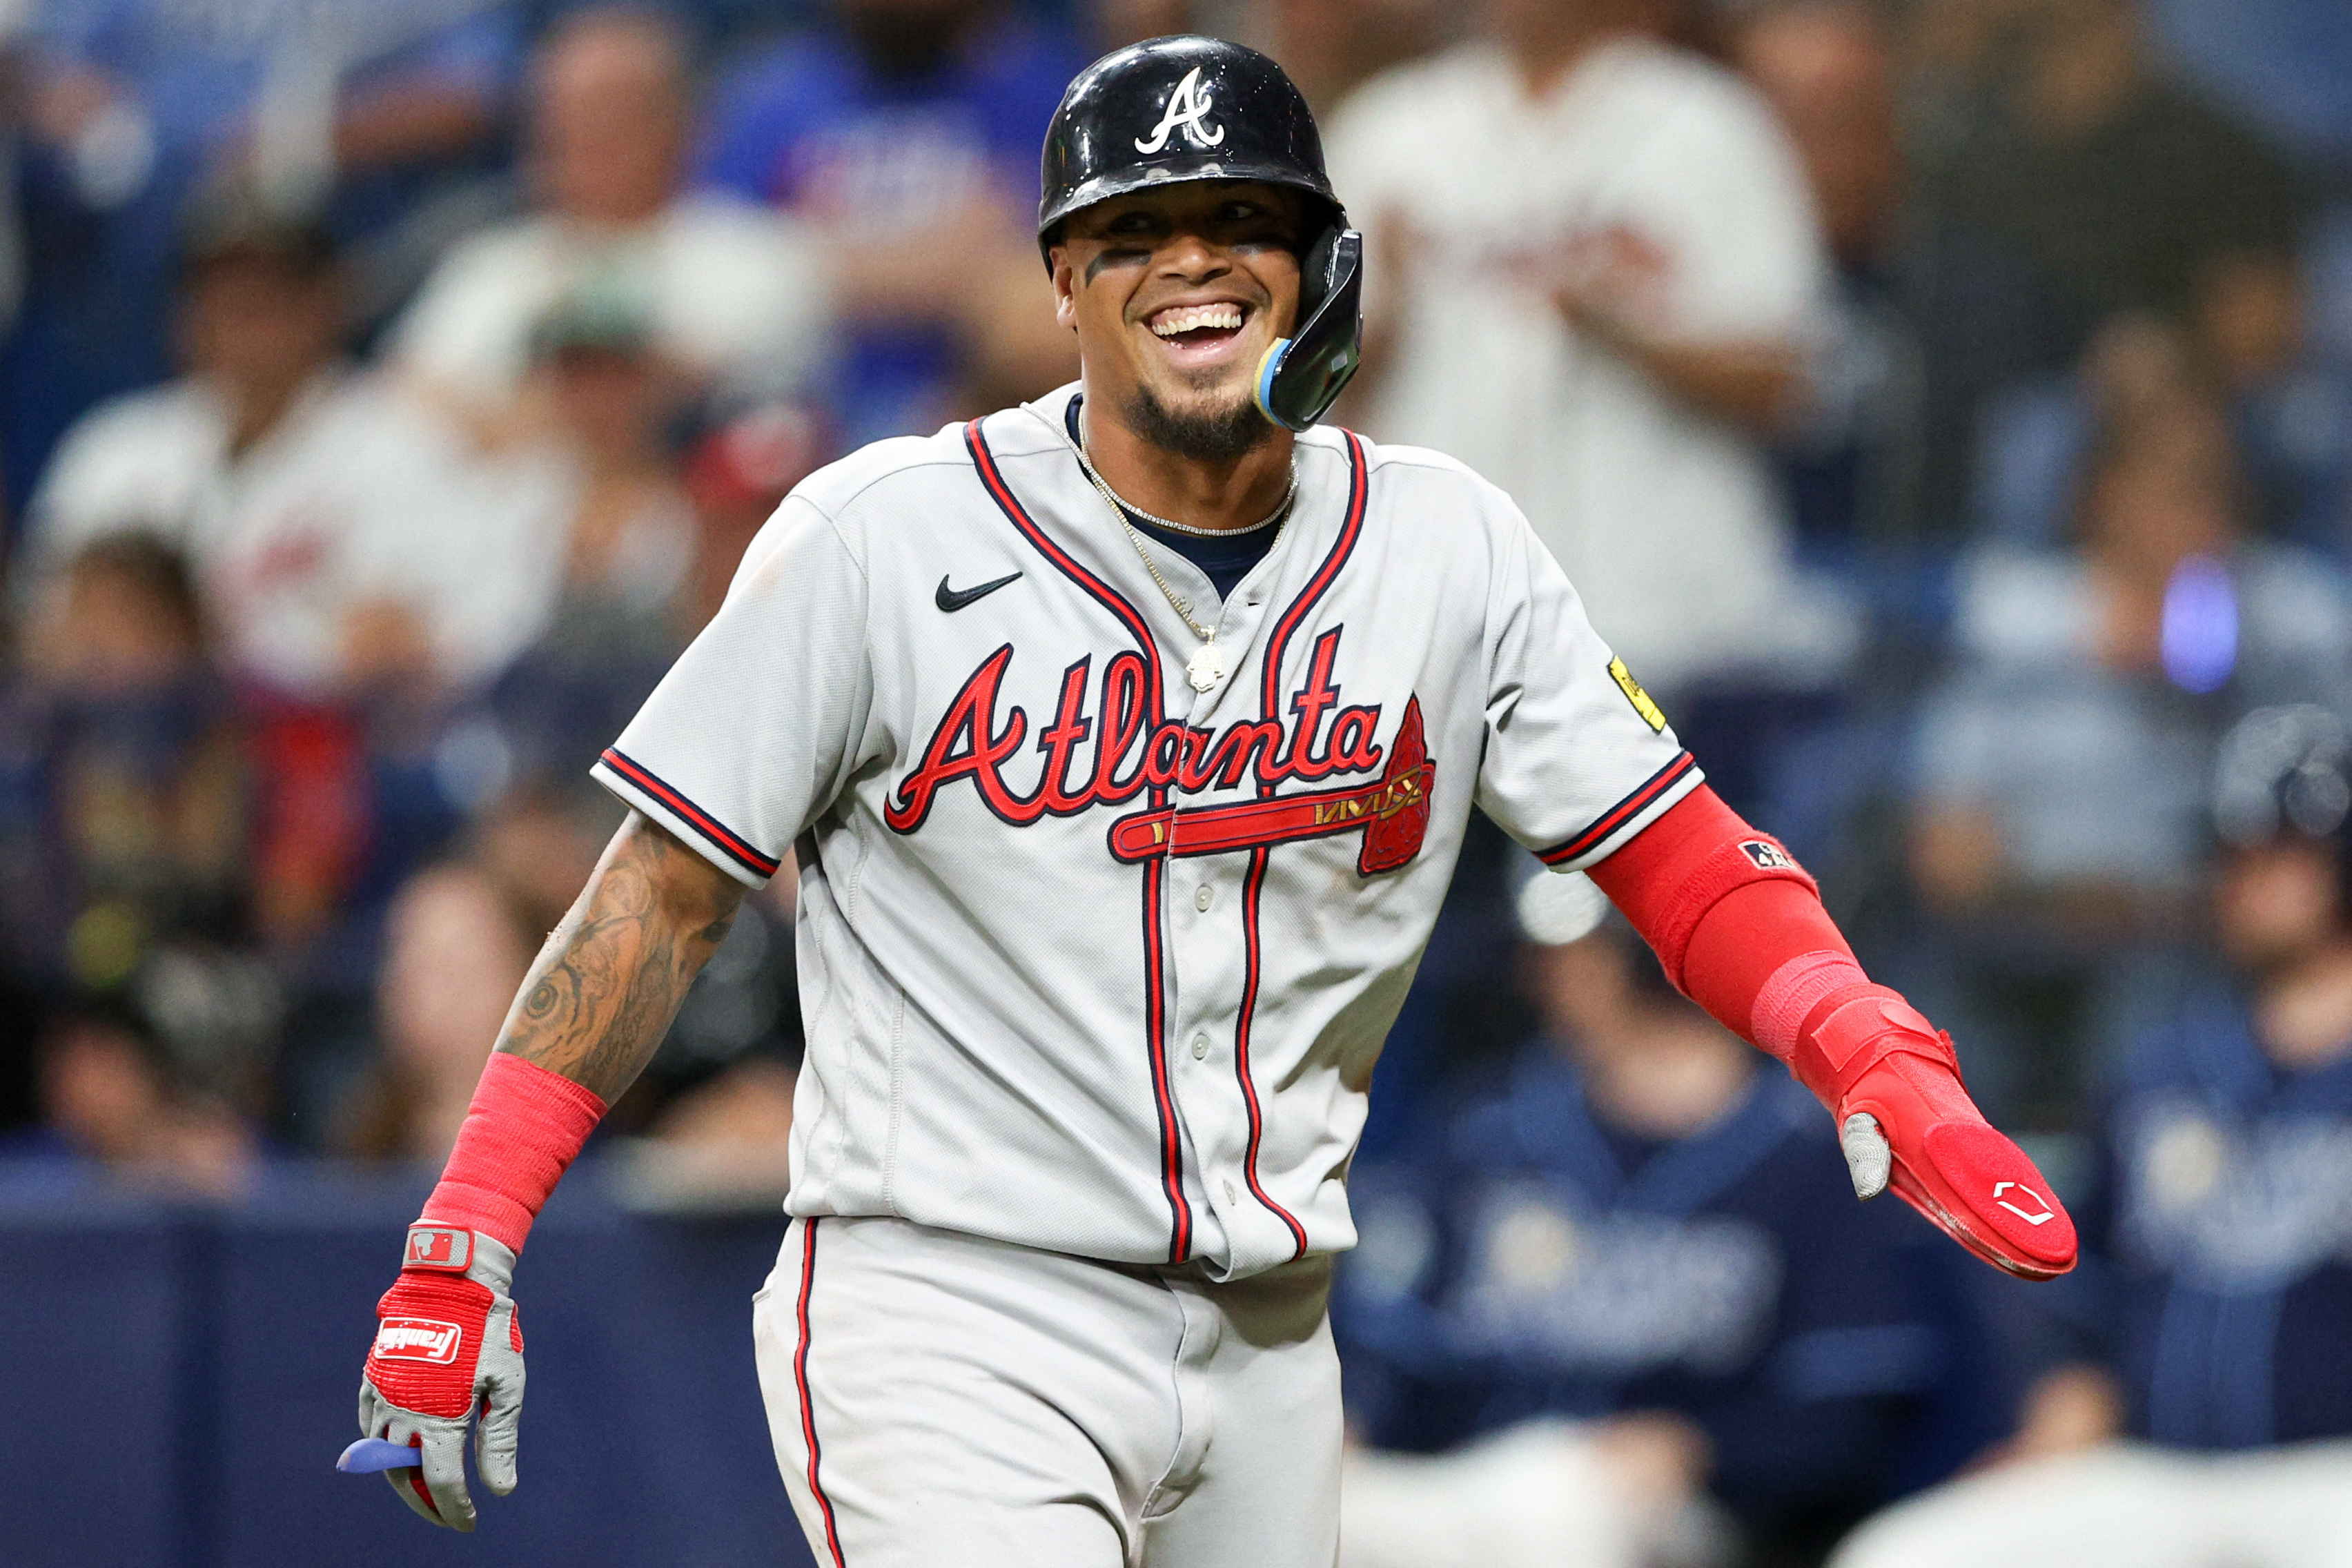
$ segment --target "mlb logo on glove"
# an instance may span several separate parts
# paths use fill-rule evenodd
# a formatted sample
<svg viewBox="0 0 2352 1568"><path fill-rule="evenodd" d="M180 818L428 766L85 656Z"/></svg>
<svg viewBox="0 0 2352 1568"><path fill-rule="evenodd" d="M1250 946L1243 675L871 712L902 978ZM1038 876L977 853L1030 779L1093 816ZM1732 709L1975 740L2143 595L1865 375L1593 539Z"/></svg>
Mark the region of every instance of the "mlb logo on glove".
<svg viewBox="0 0 2352 1568"><path fill-rule="evenodd" d="M473 1233L465 1229L418 1225L409 1229L404 1267L443 1269L457 1273L465 1272L472 1261Z"/></svg>

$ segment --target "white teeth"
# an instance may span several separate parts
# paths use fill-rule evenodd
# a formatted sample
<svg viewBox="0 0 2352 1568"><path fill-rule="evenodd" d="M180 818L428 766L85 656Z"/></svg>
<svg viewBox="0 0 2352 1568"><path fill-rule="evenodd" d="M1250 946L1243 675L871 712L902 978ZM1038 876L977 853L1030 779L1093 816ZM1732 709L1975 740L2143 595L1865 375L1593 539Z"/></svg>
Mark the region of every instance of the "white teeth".
<svg viewBox="0 0 2352 1568"><path fill-rule="evenodd" d="M1189 331L1206 329L1239 330L1244 313L1239 306L1232 303L1215 303L1173 309L1160 312L1151 321L1150 327L1156 335L1166 338Z"/></svg>

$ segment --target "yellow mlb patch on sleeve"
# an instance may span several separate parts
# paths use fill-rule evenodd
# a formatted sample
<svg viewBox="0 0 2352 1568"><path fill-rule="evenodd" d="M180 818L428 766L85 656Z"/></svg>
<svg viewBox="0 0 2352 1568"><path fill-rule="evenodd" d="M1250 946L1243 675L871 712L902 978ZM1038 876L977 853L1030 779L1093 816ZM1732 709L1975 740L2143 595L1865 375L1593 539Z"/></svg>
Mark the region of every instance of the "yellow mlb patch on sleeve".
<svg viewBox="0 0 2352 1568"><path fill-rule="evenodd" d="M1639 715L1655 732L1663 732L1667 723L1664 714L1633 676L1622 659L1612 658L1607 671Z"/></svg>

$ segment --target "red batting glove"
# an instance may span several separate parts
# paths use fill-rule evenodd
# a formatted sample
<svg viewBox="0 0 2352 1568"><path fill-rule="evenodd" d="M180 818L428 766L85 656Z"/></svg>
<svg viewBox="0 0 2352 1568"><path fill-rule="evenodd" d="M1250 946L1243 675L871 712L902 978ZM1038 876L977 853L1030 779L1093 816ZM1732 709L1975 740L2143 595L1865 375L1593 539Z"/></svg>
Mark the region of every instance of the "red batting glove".
<svg viewBox="0 0 2352 1568"><path fill-rule="evenodd" d="M478 1232L423 1221L410 1227L402 1273L378 1304L379 1327L368 1357L358 1404L362 1434L420 1449L421 1465L383 1472L398 1495L425 1518L465 1532L473 1530L477 1514L466 1485L463 1455L468 1420L476 1416L477 1470L488 1490L502 1497L515 1489L520 1412L524 1387L523 1342L509 1290L515 1254L502 1243Z"/></svg>
<svg viewBox="0 0 2352 1568"><path fill-rule="evenodd" d="M1791 1069L1839 1119L1843 1146L1858 1194L1868 1199L1887 1186L1968 1249L2011 1274L2039 1280L2064 1273L2075 1265L2078 1245L2073 1223L2037 1168L2017 1145L1989 1124L1965 1092L1951 1041L1891 988L1865 983L1837 989L1812 1007L1792 1054Z"/></svg>

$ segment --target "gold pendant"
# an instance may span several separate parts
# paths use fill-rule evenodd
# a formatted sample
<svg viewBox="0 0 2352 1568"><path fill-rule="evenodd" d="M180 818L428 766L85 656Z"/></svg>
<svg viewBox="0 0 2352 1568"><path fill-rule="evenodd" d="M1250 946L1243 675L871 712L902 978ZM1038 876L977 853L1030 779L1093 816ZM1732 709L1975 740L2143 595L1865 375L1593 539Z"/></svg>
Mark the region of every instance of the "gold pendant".
<svg viewBox="0 0 2352 1568"><path fill-rule="evenodd" d="M1195 691L1205 694L1217 686L1229 671L1223 650L1213 640L1202 645L1189 658L1186 666L1189 683Z"/></svg>

